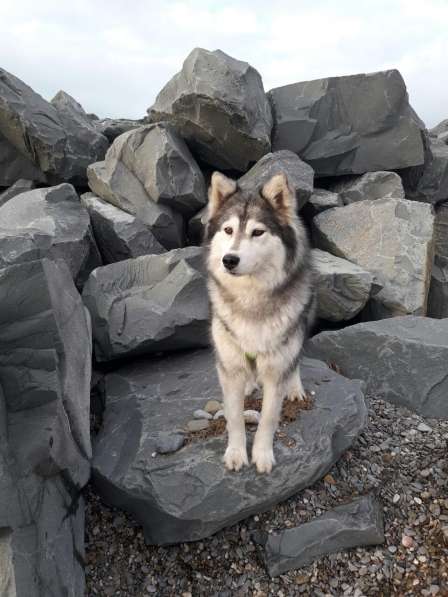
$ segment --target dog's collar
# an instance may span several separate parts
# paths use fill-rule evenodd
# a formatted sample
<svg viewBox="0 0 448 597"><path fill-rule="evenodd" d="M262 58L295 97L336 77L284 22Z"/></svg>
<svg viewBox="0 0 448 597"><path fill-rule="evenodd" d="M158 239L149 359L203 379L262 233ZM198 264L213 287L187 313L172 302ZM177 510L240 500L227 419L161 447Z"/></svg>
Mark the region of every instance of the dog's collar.
<svg viewBox="0 0 448 597"><path fill-rule="evenodd" d="M245 352L245 357L250 361L256 361L257 355L257 354Z"/></svg>

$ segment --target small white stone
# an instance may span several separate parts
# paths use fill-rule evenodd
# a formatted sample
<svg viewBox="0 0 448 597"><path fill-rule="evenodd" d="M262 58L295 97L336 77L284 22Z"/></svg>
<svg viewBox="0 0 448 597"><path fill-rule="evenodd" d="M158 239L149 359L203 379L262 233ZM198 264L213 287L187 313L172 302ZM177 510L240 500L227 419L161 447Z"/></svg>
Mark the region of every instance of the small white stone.
<svg viewBox="0 0 448 597"><path fill-rule="evenodd" d="M400 500L400 496L399 494L395 494L393 497L393 503L395 504L399 502Z"/></svg>
<svg viewBox="0 0 448 597"><path fill-rule="evenodd" d="M225 418L223 409L219 410L214 414L213 419L216 420L221 418Z"/></svg>
<svg viewBox="0 0 448 597"><path fill-rule="evenodd" d="M431 432L432 430L432 428L428 425L427 424L422 422L422 423L419 424L417 428L419 432Z"/></svg>
<svg viewBox="0 0 448 597"><path fill-rule="evenodd" d="M207 419L209 420L213 418L213 416L209 413L204 410L200 409L198 409L194 411L193 416L196 419Z"/></svg>
<svg viewBox="0 0 448 597"><path fill-rule="evenodd" d="M152 458L155 458L157 454L158 453L154 452L151 454Z"/></svg>
<svg viewBox="0 0 448 597"><path fill-rule="evenodd" d="M258 424L260 419L260 414L258 411L254 410L245 410L243 414L244 416L245 422L249 424Z"/></svg>

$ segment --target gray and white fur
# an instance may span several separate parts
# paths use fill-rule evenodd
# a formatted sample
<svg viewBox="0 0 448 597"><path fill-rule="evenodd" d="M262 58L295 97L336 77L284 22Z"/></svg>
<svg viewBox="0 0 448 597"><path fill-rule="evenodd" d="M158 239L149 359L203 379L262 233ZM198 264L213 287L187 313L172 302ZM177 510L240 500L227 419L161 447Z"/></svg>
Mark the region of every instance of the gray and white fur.
<svg viewBox="0 0 448 597"><path fill-rule="evenodd" d="M274 463L273 440L279 421L283 399L295 400L304 396L299 367L300 354L314 308L313 278L307 234L297 214L296 200L284 173L277 174L259 189L252 192L240 189L235 181L215 171L212 177L209 193L208 218L205 230L204 245L206 249L209 292L212 318L211 329L216 354L217 368L224 399L224 411L227 422L228 445L223 459L227 469L239 471L243 465L248 465L245 426L243 415L245 395L250 395L258 382L263 388L262 412L252 449L252 461L260 473L270 473Z"/></svg>

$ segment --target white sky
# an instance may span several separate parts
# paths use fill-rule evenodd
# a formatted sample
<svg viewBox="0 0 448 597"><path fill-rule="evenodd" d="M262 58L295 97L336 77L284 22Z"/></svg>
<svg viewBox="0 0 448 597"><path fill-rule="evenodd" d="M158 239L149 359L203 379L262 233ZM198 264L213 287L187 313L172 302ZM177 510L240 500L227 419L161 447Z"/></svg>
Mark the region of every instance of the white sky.
<svg viewBox="0 0 448 597"><path fill-rule="evenodd" d="M48 100L61 88L74 96L88 112L95 112L101 117L142 117L168 79L179 70L185 57L196 45L211 50L219 48L238 59L247 61L261 73L266 89L290 83L322 77L398 68L406 81L412 105L430 128L448 116L448 0L251 0L241 1L189 0L181 1L127 0L0 0L0 65L26 82Z"/></svg>

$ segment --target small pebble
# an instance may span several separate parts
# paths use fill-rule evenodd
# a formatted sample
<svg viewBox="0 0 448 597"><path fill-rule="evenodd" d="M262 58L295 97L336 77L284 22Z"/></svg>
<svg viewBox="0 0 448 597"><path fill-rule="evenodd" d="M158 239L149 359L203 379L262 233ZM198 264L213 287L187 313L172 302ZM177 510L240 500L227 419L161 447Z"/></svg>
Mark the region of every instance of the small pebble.
<svg viewBox="0 0 448 597"><path fill-rule="evenodd" d="M258 411L254 410L245 410L243 414L244 414L244 418L246 423L251 424L258 424L260 419L260 414Z"/></svg>
<svg viewBox="0 0 448 597"><path fill-rule="evenodd" d="M211 419L213 418L212 414L202 409L198 409L193 412L193 417L196 419Z"/></svg>
<svg viewBox="0 0 448 597"><path fill-rule="evenodd" d="M216 420L226 417L224 415L224 411L221 409L214 414L213 419Z"/></svg>
<svg viewBox="0 0 448 597"><path fill-rule="evenodd" d="M171 434L162 434L157 438L156 443L156 449L159 454L166 454L173 453L177 451L183 446L185 439L183 434L177 433L173 433Z"/></svg>
<svg viewBox="0 0 448 597"><path fill-rule="evenodd" d="M209 400L206 404L204 408L205 411L210 414L213 415L217 412L222 409L222 403L216 400Z"/></svg>
<svg viewBox="0 0 448 597"><path fill-rule="evenodd" d="M417 427L418 431L423 432L431 432L432 430L432 428L425 423L421 422Z"/></svg>
<svg viewBox="0 0 448 597"><path fill-rule="evenodd" d="M396 553L397 549L398 548L394 545L392 545L388 547L389 552L393 554Z"/></svg>
<svg viewBox="0 0 448 597"><path fill-rule="evenodd" d="M395 494L393 497L393 503L396 504L400 501L400 496L399 494Z"/></svg>
<svg viewBox="0 0 448 597"><path fill-rule="evenodd" d="M414 547L414 543L413 538L407 535L403 535L402 540L402 544L404 547L409 549L410 548Z"/></svg>
<svg viewBox="0 0 448 597"><path fill-rule="evenodd" d="M193 432L200 431L207 429L209 426L209 420L203 419L193 419L195 420L191 420L187 423L186 427L189 432Z"/></svg>

